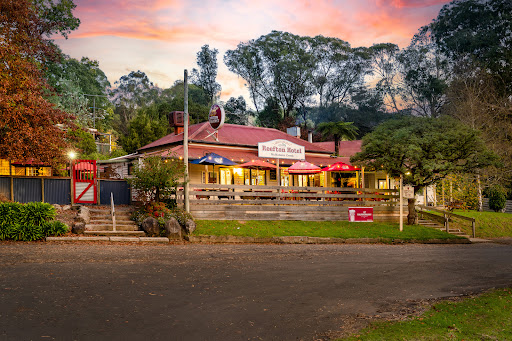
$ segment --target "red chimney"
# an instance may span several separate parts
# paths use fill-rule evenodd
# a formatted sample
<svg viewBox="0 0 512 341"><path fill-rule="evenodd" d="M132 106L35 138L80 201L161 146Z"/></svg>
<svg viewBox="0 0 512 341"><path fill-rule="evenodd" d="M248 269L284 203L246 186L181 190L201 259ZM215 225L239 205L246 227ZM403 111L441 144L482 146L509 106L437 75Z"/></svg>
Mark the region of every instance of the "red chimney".
<svg viewBox="0 0 512 341"><path fill-rule="evenodd" d="M184 128L184 112L180 111L174 111L169 114L169 125L174 128L175 128L175 134L177 135L183 133Z"/></svg>

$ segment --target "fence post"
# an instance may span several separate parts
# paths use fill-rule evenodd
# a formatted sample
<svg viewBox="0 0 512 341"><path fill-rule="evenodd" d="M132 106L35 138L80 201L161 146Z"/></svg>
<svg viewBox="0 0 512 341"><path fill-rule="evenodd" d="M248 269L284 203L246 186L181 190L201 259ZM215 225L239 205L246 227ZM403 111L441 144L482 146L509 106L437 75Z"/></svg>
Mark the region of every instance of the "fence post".
<svg viewBox="0 0 512 341"><path fill-rule="evenodd" d="M41 196L42 200L40 201L45 202L45 198L44 194L45 190L44 183L44 178L41 178Z"/></svg>
<svg viewBox="0 0 512 341"><path fill-rule="evenodd" d="M98 205L101 205L100 198L101 185L100 184L100 179L97 178L96 180L97 194L97 201Z"/></svg>
<svg viewBox="0 0 512 341"><path fill-rule="evenodd" d="M14 178L12 175L10 178L10 199L11 201L15 201L14 196Z"/></svg>
<svg viewBox="0 0 512 341"><path fill-rule="evenodd" d="M472 222L472 230L473 238L476 238L476 224L474 219Z"/></svg>
<svg viewBox="0 0 512 341"><path fill-rule="evenodd" d="M115 208L113 194L111 191L111 213L112 217L113 231L116 231L116 221Z"/></svg>

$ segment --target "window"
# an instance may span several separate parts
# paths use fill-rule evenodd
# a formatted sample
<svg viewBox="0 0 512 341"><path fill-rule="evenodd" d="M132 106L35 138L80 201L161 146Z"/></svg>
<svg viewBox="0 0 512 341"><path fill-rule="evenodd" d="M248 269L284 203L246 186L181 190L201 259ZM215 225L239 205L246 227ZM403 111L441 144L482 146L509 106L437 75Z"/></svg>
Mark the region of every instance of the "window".
<svg viewBox="0 0 512 341"><path fill-rule="evenodd" d="M269 177L270 181L276 181L277 179L277 170L270 170L269 173Z"/></svg>
<svg viewBox="0 0 512 341"><path fill-rule="evenodd" d="M220 184L227 185L231 185L233 182L232 170L230 169L220 169Z"/></svg>
<svg viewBox="0 0 512 341"><path fill-rule="evenodd" d="M0 175L10 175L9 165L9 161L8 160L0 159Z"/></svg>
<svg viewBox="0 0 512 341"><path fill-rule="evenodd" d="M281 174L281 180L280 185L283 186L290 186L290 179L289 174L286 167L286 169L282 169L280 170Z"/></svg>
<svg viewBox="0 0 512 341"><path fill-rule="evenodd" d="M388 185L386 180L384 179L378 179L378 189L388 189Z"/></svg>
<svg viewBox="0 0 512 341"><path fill-rule="evenodd" d="M216 172L208 172L208 181L206 181L206 172L203 171L202 174L202 182L203 184L207 183L210 184L214 184L218 183L218 173Z"/></svg>

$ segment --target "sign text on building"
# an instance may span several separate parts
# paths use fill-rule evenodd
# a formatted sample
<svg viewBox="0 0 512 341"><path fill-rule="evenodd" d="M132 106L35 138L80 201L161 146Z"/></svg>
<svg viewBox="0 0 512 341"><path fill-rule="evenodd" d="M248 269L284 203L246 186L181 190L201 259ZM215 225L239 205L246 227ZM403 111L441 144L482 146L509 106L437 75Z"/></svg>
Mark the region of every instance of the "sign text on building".
<svg viewBox="0 0 512 341"><path fill-rule="evenodd" d="M283 139L271 140L273 141L262 142L258 143L258 157L265 157L282 159L286 159L305 160L305 147L304 147Z"/></svg>

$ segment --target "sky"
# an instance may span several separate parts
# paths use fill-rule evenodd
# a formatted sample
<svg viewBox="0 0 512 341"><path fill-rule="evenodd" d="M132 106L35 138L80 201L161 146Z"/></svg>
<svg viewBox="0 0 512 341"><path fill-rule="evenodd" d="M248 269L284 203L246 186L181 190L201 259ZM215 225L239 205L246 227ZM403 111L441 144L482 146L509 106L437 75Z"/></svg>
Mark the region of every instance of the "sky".
<svg viewBox="0 0 512 341"><path fill-rule="evenodd" d="M350 43L352 47L369 46L378 43L392 42L402 48L407 46L420 27L430 23L448 0L203 0L74 0L76 7L73 15L81 20L80 27L69 35L69 39L55 38L56 42L66 55L80 60L82 56L99 61L100 67L105 73L112 85L122 76L138 70L145 72L153 83L162 88L168 88L177 80L183 80L185 68L190 73L193 68L198 68L195 54L206 44L218 50L218 73L217 82L222 85L221 100L226 101L231 97L242 95L250 103L244 80L229 71L222 61L225 52L236 47L241 42L246 42L276 30L303 36L313 36L320 35L339 38Z"/></svg>

